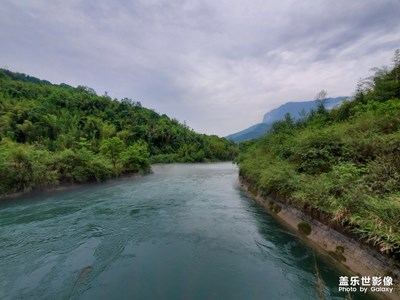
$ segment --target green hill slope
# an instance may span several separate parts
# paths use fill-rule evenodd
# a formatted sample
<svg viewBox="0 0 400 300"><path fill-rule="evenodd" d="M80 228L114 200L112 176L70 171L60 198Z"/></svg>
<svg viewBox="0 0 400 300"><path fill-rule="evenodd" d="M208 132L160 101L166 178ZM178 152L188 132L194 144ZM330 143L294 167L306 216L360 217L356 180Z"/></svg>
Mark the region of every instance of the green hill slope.
<svg viewBox="0 0 400 300"><path fill-rule="evenodd" d="M322 106L313 112L306 120L295 122L290 118L280 122L274 123L269 134L255 142L241 144L241 152L238 159L240 167L240 176L256 190L267 196L272 196L301 210L329 225L356 237L399 260L400 244L400 61L390 71L380 70L364 86L360 86L353 101L344 103L338 108L328 111Z"/></svg>
<svg viewBox="0 0 400 300"><path fill-rule="evenodd" d="M119 101L106 96L98 96L92 89L81 86L75 88L65 84L54 85L47 81L22 74L0 69L0 195L20 191L67 182L82 182L94 180L103 180L126 172L148 172L152 162L197 162L233 159L236 153L236 147L233 143L221 138L197 133L175 120L143 107L139 103L126 98Z"/></svg>

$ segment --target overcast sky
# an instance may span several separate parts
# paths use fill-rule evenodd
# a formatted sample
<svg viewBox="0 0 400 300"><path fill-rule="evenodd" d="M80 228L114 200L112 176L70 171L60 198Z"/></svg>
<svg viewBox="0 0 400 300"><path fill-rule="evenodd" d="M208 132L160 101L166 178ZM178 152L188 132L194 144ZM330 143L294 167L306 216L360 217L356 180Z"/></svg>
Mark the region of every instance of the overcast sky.
<svg viewBox="0 0 400 300"><path fill-rule="evenodd" d="M176 118L198 132L224 136L260 122L264 113L286 102L310 100L322 89L327 90L330 97L353 95L358 78L370 75L369 69L375 66L390 65L394 50L400 47L400 0L278 0L274 1L260 0L177 1L171 0L108 0L85 1L81 0L0 0L0 66L57 83L89 86L102 96L106 90L112 98L129 97L147 107Z"/></svg>

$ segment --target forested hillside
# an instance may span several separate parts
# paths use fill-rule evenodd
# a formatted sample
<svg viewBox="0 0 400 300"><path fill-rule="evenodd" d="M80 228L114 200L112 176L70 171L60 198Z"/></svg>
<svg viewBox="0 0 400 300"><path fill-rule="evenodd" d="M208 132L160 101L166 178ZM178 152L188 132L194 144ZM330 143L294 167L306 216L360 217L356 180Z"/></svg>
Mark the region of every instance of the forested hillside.
<svg viewBox="0 0 400 300"><path fill-rule="evenodd" d="M232 160L236 153L236 145L222 138L196 133L185 125L164 115L160 115L152 110L142 107L140 103L126 98L121 100L113 99L106 95L100 97L90 88L82 86L75 88L65 84L54 85L47 81L22 74L0 69L0 195L18 191L24 191L39 187L67 182L99 181L121 174L131 172L149 172L151 163L160 162L198 162L222 160Z"/></svg>
<svg viewBox="0 0 400 300"><path fill-rule="evenodd" d="M400 247L400 60L400 51L396 50L393 69L375 68L375 75L362 81L358 85L354 100L345 102L341 106L330 111L326 110L322 101L316 110L312 111L306 119L296 121L288 114L284 121L274 123L270 133L259 140L241 144L241 152L238 159L240 166L240 175L256 191L292 205L327 224L356 237L386 253L399 259Z"/></svg>

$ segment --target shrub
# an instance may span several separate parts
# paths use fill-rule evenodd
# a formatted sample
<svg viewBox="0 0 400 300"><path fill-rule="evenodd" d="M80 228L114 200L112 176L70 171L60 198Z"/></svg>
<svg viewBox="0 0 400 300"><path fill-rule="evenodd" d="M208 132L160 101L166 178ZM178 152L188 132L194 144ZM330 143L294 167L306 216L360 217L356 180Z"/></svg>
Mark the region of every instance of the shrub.
<svg viewBox="0 0 400 300"><path fill-rule="evenodd" d="M297 227L298 227L299 232L303 233L303 234L307 235L311 234L311 226L308 222L302 221L300 222L299 222Z"/></svg>
<svg viewBox="0 0 400 300"><path fill-rule="evenodd" d="M123 165L125 170L129 172L150 172L150 164L148 148L147 144L143 142L139 142L132 145L125 150L122 154L122 159Z"/></svg>

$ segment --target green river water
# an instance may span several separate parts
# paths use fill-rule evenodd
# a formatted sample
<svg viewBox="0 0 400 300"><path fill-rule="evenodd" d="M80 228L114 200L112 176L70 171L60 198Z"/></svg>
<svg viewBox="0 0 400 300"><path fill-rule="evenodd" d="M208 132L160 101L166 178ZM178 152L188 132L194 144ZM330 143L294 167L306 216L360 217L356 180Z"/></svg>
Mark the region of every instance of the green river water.
<svg viewBox="0 0 400 300"><path fill-rule="evenodd" d="M21 198L4 201L0 204L0 299L273 299L319 299L315 262L323 279L325 299L345 299L346 294L338 292L338 277L344 275L328 258L316 253L265 211L238 188L238 171L236 166L230 163L207 164L178 164L153 166L154 174L139 178L125 178L101 184L89 184L61 191L27 195ZM352 294L352 299L368 299L365 295Z"/></svg>

